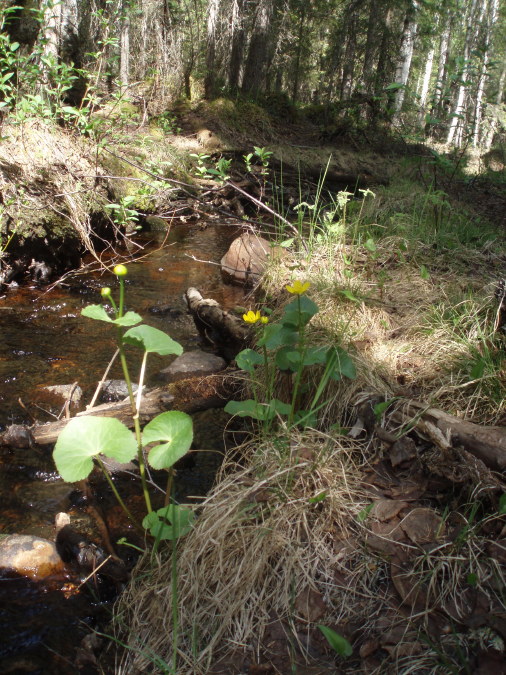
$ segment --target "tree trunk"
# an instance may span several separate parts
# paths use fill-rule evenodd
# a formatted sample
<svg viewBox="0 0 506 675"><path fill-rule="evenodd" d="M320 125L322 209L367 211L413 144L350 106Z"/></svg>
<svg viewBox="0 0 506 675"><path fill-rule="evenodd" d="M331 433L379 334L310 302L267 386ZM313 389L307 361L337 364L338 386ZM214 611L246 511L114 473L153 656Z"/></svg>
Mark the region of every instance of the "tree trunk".
<svg viewBox="0 0 506 675"><path fill-rule="evenodd" d="M419 98L419 104L420 108L418 118L420 126L422 125L426 114L426 105L432 71L433 63L435 52L435 48L433 47L428 51L425 67Z"/></svg>
<svg viewBox="0 0 506 675"><path fill-rule="evenodd" d="M473 146L477 147L479 143L483 109L483 102L485 90L485 86L488 74L490 42L493 29L497 19L498 11L498 0L490 0L485 30L484 42L482 50L482 64L480 72L475 102L475 119L473 133Z"/></svg>
<svg viewBox="0 0 506 675"><path fill-rule="evenodd" d="M341 82L341 100L350 100L353 89L354 67L357 37L356 31L357 25L357 14L351 6L348 12L346 31L346 44L344 53L342 79Z"/></svg>
<svg viewBox="0 0 506 675"><path fill-rule="evenodd" d="M442 109L443 93L446 85L447 67L449 56L449 49L451 30L451 17L449 11L447 14L440 40L438 66L434 94L432 100L432 113L437 119L442 113Z"/></svg>
<svg viewBox="0 0 506 675"><path fill-rule="evenodd" d="M123 3L122 11L122 15L120 19L120 60L119 77L122 88L127 88L129 83L130 73L130 24L129 11L127 3Z"/></svg>
<svg viewBox="0 0 506 675"><path fill-rule="evenodd" d="M270 34L271 24L274 12L273 0L259 0L257 10L248 51L248 56L246 61L242 88L243 92L255 96L265 89L265 79L267 66L270 53Z"/></svg>
<svg viewBox="0 0 506 675"><path fill-rule="evenodd" d="M206 63L206 73L204 85L205 97L208 99L212 98L216 90L216 47L217 35L218 19L220 7L220 0L210 0L208 8L207 25Z"/></svg>
<svg viewBox="0 0 506 675"><path fill-rule="evenodd" d="M479 27L479 21L476 16L477 0L472 0L471 6L467 19L467 24L465 41L463 53L463 64L460 75L460 84L458 90L454 108L450 122L446 141L448 145L454 144L460 146L462 141L464 124L463 121L466 107L465 102L469 86L468 79L471 68L471 53Z"/></svg>
<svg viewBox="0 0 506 675"><path fill-rule="evenodd" d="M229 68L229 75L228 82L232 91L237 91L239 87L241 68L243 59L245 38L242 14L244 10L244 0L233 0L231 19L231 46Z"/></svg>
<svg viewBox="0 0 506 675"><path fill-rule="evenodd" d="M416 1L412 0L406 12L404 24L396 70L395 79L396 84L401 85L395 92L393 104L393 123L398 124L403 103L405 97L406 87L410 72L416 34L417 32L417 16L418 5Z"/></svg>

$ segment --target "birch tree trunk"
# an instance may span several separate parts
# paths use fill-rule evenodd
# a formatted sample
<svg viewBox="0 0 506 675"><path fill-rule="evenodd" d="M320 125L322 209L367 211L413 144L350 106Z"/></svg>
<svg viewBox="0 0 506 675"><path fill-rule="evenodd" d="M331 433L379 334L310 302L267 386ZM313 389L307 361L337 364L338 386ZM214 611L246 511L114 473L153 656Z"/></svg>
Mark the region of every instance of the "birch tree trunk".
<svg viewBox="0 0 506 675"><path fill-rule="evenodd" d="M445 88L447 75L447 67L449 56L449 48L451 33L451 16L447 10L439 45L439 50L438 67L435 88L432 100L432 112L434 117L439 117L442 112L442 107L443 93Z"/></svg>
<svg viewBox="0 0 506 675"><path fill-rule="evenodd" d="M463 55L463 64L460 75L460 83L453 112L450 122L446 141L448 145L455 144L453 145L460 146L462 142L464 125L463 122L466 107L465 103L469 85L467 81L471 70L471 52L478 34L480 21L477 17L477 0L472 0L471 6L467 18L466 34ZM486 0L481 1L486 3Z"/></svg>
<svg viewBox="0 0 506 675"><path fill-rule="evenodd" d="M395 92L393 107L393 116L392 120L393 124L398 124L403 103L405 97L406 87L410 72L415 40L417 31L417 17L418 3L413 0L408 7L405 17L404 24L396 70L395 82L401 86Z"/></svg>
<svg viewBox="0 0 506 675"><path fill-rule="evenodd" d="M472 141L474 148L478 146L480 139L480 133L483 111L483 102L485 90L485 85L488 77L489 55L491 35L498 16L498 0L490 0L489 3L482 55L482 66L480 72L476 97L475 106L475 118Z"/></svg>
<svg viewBox="0 0 506 675"><path fill-rule="evenodd" d="M122 90L128 87L130 75L130 24L129 9L127 3L123 2L120 23L120 37L119 41L120 45L120 59L119 76Z"/></svg>
<svg viewBox="0 0 506 675"><path fill-rule="evenodd" d="M435 48L433 47L428 51L425 67L419 98L419 104L420 108L418 118L419 124L422 125L426 114L426 106L432 71L435 52Z"/></svg>

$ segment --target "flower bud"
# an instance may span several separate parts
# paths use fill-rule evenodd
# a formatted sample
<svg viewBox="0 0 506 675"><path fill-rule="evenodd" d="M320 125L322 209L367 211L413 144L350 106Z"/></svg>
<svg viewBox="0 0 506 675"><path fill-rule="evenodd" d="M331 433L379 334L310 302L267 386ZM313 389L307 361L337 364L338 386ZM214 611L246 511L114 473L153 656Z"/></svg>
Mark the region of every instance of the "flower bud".
<svg viewBox="0 0 506 675"><path fill-rule="evenodd" d="M103 298L106 298L110 296L111 294L111 289L108 287L102 287L100 293Z"/></svg>
<svg viewBox="0 0 506 675"><path fill-rule="evenodd" d="M114 267L113 272L116 276L121 277L126 276L127 274L127 267L121 264L119 264Z"/></svg>

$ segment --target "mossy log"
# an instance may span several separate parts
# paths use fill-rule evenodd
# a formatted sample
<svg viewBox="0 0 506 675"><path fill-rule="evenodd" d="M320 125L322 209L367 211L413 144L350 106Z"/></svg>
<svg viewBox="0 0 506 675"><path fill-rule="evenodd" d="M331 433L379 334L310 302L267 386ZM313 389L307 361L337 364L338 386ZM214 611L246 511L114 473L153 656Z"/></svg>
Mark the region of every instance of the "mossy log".
<svg viewBox="0 0 506 675"><path fill-rule="evenodd" d="M238 382L234 375L234 371L224 371L218 374L200 378L181 380L147 392L142 398L140 413L141 424L144 424L157 415L168 410L178 410L189 414L210 408L223 407L233 395ZM90 415L116 418L131 428L133 424L130 402L126 401L106 403L78 413L78 417ZM69 420L61 420L43 425L33 427L31 431L34 442L39 445L46 445L55 443L59 435Z"/></svg>

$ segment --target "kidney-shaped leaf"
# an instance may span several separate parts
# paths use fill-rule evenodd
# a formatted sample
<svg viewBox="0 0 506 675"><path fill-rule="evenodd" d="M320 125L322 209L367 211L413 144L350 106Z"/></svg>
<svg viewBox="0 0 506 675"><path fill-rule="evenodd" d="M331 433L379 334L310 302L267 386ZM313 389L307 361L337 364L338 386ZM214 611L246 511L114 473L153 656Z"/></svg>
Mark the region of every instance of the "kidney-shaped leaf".
<svg viewBox="0 0 506 675"><path fill-rule="evenodd" d="M54 449L53 456L58 472L66 482L75 482L86 478L93 469L93 457L101 453L116 460L121 463L126 463L132 460L137 452L137 445L134 437L128 428L117 419L91 416L84 416L71 419L60 434Z"/></svg>
<svg viewBox="0 0 506 675"><path fill-rule="evenodd" d="M88 318L99 320L111 323L113 321L107 313L103 305L88 305L81 310L81 315Z"/></svg>
<svg viewBox="0 0 506 675"><path fill-rule="evenodd" d="M133 326L141 322L142 318L138 313L131 311L127 311L123 316L113 320L114 324L122 327Z"/></svg>
<svg viewBox="0 0 506 675"><path fill-rule="evenodd" d="M171 504L154 512L149 513L143 520L142 524L144 528L148 530L153 537L158 540L172 540L183 536L189 532L192 526L194 519L194 513L190 508L173 504Z"/></svg>
<svg viewBox="0 0 506 675"><path fill-rule="evenodd" d="M156 353L163 356L172 354L179 355L183 353L183 347L164 332L160 330L150 326L142 324L142 325L131 328L123 335L123 341L130 344L142 347L147 353Z"/></svg>
<svg viewBox="0 0 506 675"><path fill-rule="evenodd" d="M169 411L159 415L149 422L144 428L142 437L144 445L164 441L162 444L151 449L148 456L149 464L155 469L170 468L173 464L187 453L193 440L193 425L191 417L185 413L177 411Z"/></svg>
<svg viewBox="0 0 506 675"><path fill-rule="evenodd" d="M244 370L251 374L254 372L256 365L260 365L264 363L264 357L255 351L251 349L245 349L239 353L236 357L236 361L237 365L240 369Z"/></svg>

